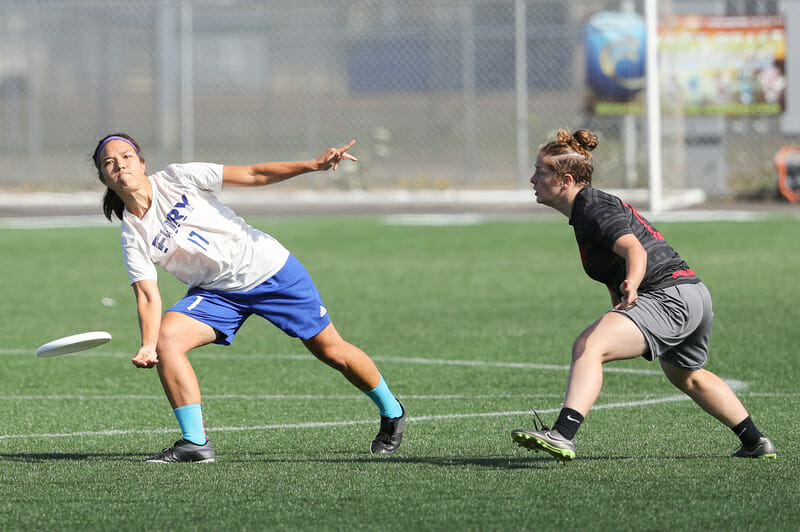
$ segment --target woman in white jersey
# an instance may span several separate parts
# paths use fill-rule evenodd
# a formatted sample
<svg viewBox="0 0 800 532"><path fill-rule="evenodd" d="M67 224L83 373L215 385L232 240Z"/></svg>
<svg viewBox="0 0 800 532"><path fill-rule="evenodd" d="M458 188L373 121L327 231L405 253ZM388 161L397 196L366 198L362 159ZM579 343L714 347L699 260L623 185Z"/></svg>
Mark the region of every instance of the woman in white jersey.
<svg viewBox="0 0 800 532"><path fill-rule="evenodd" d="M147 462L214 462L216 453L204 430L199 384L186 354L192 349L211 343L229 345L246 318L253 314L264 317L291 336L298 337L314 356L337 370L378 405L381 429L369 447L372 454L390 454L396 452L401 442L406 414L404 406L394 397L372 360L359 348L343 340L334 327L314 283L302 265L274 238L249 226L214 196L225 186L261 186L276 183L304 173L337 168L341 160L358 160L348 153L354 141L338 149L331 148L315 159L295 162L277 162L240 166L201 163L171 164L164 170L147 177L144 158L137 142L127 134L119 133L102 138L92 155L100 180L107 188L103 202L104 215L121 219L121 242L123 259L135 294L141 332L141 345L131 362L142 369L155 367L182 431L182 438ZM186 296L162 314L162 304L157 282L156 264L190 286Z"/></svg>

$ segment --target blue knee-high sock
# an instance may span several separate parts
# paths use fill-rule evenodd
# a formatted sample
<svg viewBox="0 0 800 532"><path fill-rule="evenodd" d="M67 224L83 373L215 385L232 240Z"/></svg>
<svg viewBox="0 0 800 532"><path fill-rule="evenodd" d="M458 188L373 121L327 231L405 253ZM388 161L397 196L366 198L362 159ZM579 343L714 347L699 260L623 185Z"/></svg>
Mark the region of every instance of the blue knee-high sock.
<svg viewBox="0 0 800 532"><path fill-rule="evenodd" d="M192 404L180 407L174 409L174 413L180 426L182 431L183 439L187 440L198 445L204 445L207 440L204 427L202 413L202 409L200 404Z"/></svg>
<svg viewBox="0 0 800 532"><path fill-rule="evenodd" d="M381 375L381 379L377 387L364 393L378 406L381 416L392 418L396 418L402 416L402 408L399 402L392 393Z"/></svg>

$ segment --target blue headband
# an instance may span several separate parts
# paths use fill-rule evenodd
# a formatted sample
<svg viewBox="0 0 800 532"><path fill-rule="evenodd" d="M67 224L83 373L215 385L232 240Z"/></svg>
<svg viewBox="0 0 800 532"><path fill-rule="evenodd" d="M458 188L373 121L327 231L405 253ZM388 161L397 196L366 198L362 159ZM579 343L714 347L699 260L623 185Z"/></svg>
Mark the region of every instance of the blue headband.
<svg viewBox="0 0 800 532"><path fill-rule="evenodd" d="M139 151L138 148L134 145L132 141L126 138L119 136L115 136L113 135L106 138L101 144L98 148L96 152L96 157L95 161L98 167L100 166L99 157L103 149L110 141L115 140L119 140L123 141L127 143L132 146L138 155Z"/></svg>

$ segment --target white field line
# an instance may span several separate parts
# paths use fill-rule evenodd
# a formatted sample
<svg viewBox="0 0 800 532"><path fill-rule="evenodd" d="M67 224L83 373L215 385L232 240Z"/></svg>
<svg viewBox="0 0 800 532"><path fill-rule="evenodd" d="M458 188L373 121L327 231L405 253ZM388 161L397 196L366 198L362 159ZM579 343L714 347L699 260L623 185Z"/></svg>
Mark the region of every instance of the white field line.
<svg viewBox="0 0 800 532"><path fill-rule="evenodd" d="M26 395L0 395L0 401L53 401L58 400L81 401L112 401L116 400L127 401L140 400L151 401L156 400L160 401L166 398L162 395L144 395L126 394L104 395L70 394L56 394L46 395L28 394ZM292 394L226 394L216 395L204 394L203 399L209 401L239 400L248 401L292 401L305 400L336 401L347 401L362 400L365 395L326 395ZM486 399L501 400L506 399L510 400L540 398L555 399L563 398L563 393L541 393L537 394L479 394L471 395L463 394L441 395L402 395L402 400L467 400ZM664 396L651 393L634 394L630 393L623 394L603 393L603 397L608 398L618 397L627 398L657 399Z"/></svg>
<svg viewBox="0 0 800 532"><path fill-rule="evenodd" d="M221 432L233 432L279 430L317 428L326 428L370 424L376 424L375 418L367 420L357 420L326 422L309 422L282 424L274 424L231 427L215 427L209 430L214 433ZM83 431L59 433L21 434L0 435L0 440L22 439L63 438L79 437L112 436L135 434L158 434L176 432L176 427L170 429ZM407 422L417 422L435 420L448 420L472 418L530 415L530 410L482 413L464 413L409 417ZM624 405L628 407L632 407L661 402L670 402L689 399L682 395L640 402L618 403L613 407L620 408ZM556 412L560 409L537 410L541 414ZM594 409L604 408L601 404Z"/></svg>
<svg viewBox="0 0 800 532"><path fill-rule="evenodd" d="M500 362L468 360L434 359L415 357L388 357L372 356L372 360L380 362L432 365L444 365L478 367L492 367L522 369L557 370L569 370L569 366L560 365L516 362ZM311 354L278 354L274 355L254 354L226 353L219 352L211 353L198 352L190 355L191 360L204 359L226 360L269 359L276 359L318 362ZM99 357L132 358L133 353L96 350L66 356L75 357ZM606 367L603 371L611 373L624 373L646 375L661 375L662 371L643 369ZM0 348L0 355L34 355L34 350Z"/></svg>
<svg viewBox="0 0 800 532"><path fill-rule="evenodd" d="M518 369L528 369L568 371L570 366L560 365L514 362L500 362L469 360L434 359L418 358L390 357L373 357L374 360L385 362L399 362L412 364L435 365L446 365L476 367L494 367ZM661 371L643 369L604 367L604 372L637 374L644 375L662 375Z"/></svg>
<svg viewBox="0 0 800 532"><path fill-rule="evenodd" d="M35 352L35 349L18 349L4 348L0 348L0 355L5 356L20 355L24 355L33 356Z"/></svg>
<svg viewBox="0 0 800 532"><path fill-rule="evenodd" d="M417 357L378 357L372 357L374 361L392 363L400 363L430 365L444 365L474 367L497 367L502 368L568 371L570 366L560 365L517 362L505 362L470 360L432 359ZM274 355L227 353L208 353L198 352L189 356L193 359L201 359L205 358L231 360L276 359L306 361L317 361L311 354L278 354ZM640 375L662 375L662 371L656 370L628 368L622 368L611 366L605 366L603 372L608 373L635 374ZM81 353L69 356L126 358L131 357L131 353L115 352L109 352L100 350ZM0 355L32 355L32 350L0 348ZM746 383L733 379L725 379L734 390L741 390L747 387Z"/></svg>
<svg viewBox="0 0 800 532"><path fill-rule="evenodd" d="M475 225L504 220L544 221L551 222L555 214L533 203L530 191L495 191L500 194L499 200L487 201L501 209L508 205L509 193L514 203L530 204L532 210L528 213L514 214L495 214L489 215L469 213L463 214L397 214L382 216L380 221L387 225L415 225L420 226ZM0 217L0 229L19 229L39 230L109 226L113 225L100 214L82 214L57 216L18 216ZM652 222L700 222L719 221L750 222L768 219L775 214L764 211L732 210L705 210L694 209L669 211L656 214L643 212ZM445 191L432 198L436 205L444 199L446 203L457 202L460 206L465 204L466 195L476 196L469 203L486 204L490 191ZM87 205L98 211L101 196L91 193L72 196L68 194L42 195L47 204L54 202ZM367 201L371 206L381 201L389 206L397 204L396 198L383 198L374 194L369 198L359 197L357 203L349 200L348 204L356 205ZM0 193L0 205L11 201L16 205L44 205L41 200L32 204L22 195L4 199ZM271 199L285 205L291 198L279 199L270 192ZM420 198L406 199L409 203L420 205ZM779 216L786 213L778 212Z"/></svg>
<svg viewBox="0 0 800 532"><path fill-rule="evenodd" d="M109 226L113 225L101 215L66 215L64 216L47 216L25 217L0 217L0 229L48 230L53 229L76 228L86 228L104 226Z"/></svg>
<svg viewBox="0 0 800 532"><path fill-rule="evenodd" d="M387 358L379 360L417 364L430 364L478 367L492 367L568 371L570 366L482 361L412 358ZM84 431L57 433L19 434L0 435L0 440L44 438L55 438L113 436L135 434L155 434L175 432L175 428L169 429ZM298 429L348 426L375 423L375 419L327 422L311 422L231 427L214 427L213 432L231 432ZM461 413L410 417L408 422L490 417L517 416L530 414L529 410L520 410L483 413ZM607 409L630 408L663 403L690 400L687 396L680 394L596 405L593 410ZM24 395L0 397L0 399L21 400L54 399L104 400L117 399L162 399L158 396L114 395L104 396L76 395L28 396ZM359 395L350 396L276 395L221 395L207 397L207 399L333 399L363 397ZM410 396L407 398L433 398L446 399L554 397L553 394L512 395L498 394L499 395L469 396L460 395L440 396ZM660 371L644 370L633 370L626 368L609 368L604 371L618 370L619 373L632 373L646 375L661 375ZM261 355L260 358L314 359L303 355ZM735 391L746 389L747 383L735 380L726 380ZM543 414L558 412L558 408L538 411ZM0 350L0 353L6 353L10 350ZM259 357L255 355L249 358Z"/></svg>

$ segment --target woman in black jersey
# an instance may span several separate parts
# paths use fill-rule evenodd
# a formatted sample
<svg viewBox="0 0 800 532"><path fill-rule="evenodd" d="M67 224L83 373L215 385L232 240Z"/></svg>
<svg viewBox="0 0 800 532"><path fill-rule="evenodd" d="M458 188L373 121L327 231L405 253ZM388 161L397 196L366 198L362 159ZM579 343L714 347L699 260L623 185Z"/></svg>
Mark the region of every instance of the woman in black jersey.
<svg viewBox="0 0 800 532"><path fill-rule="evenodd" d="M531 450L542 450L563 461L575 459L574 436L600 393L604 363L643 356L648 360L658 359L669 381L690 397L702 408L735 432L743 444L734 457L776 458L775 445L757 429L741 402L725 381L703 368L707 361L709 336L713 322L712 302L706 287L657 230L633 208L615 196L591 187L593 167L590 151L597 147L598 137L584 128L572 134L559 129L556 139L540 146L534 174L531 179L537 202L552 207L566 216L573 227L584 269L589 276L607 286L613 307L579 335L572 348L572 361L563 407L552 429L534 421L537 430L519 429L512 431L513 441Z"/></svg>

